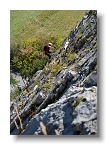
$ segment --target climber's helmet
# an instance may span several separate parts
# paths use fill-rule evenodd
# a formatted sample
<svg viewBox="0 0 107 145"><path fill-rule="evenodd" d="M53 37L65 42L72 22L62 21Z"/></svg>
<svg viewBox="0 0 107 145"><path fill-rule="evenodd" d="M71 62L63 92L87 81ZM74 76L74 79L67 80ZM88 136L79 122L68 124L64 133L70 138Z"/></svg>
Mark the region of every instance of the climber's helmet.
<svg viewBox="0 0 107 145"><path fill-rule="evenodd" d="M48 43L49 46L52 46L52 43Z"/></svg>

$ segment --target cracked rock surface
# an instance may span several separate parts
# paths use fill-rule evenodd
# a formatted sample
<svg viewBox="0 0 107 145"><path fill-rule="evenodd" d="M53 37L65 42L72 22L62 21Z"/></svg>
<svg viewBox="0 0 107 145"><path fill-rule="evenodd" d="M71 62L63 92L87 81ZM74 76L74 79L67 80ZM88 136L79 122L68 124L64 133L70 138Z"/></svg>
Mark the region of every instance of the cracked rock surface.
<svg viewBox="0 0 107 145"><path fill-rule="evenodd" d="M10 128L11 134L32 135L44 135L44 129L47 135L56 135L56 131L61 135L97 135L97 75L97 11L88 11L83 17L81 21L77 23L76 27L72 30L54 56L49 64L47 64L44 69L37 72L32 79L28 87L29 92L26 91L26 89L22 91L20 95L15 99L11 101L10 108ZM61 62L61 66L62 65L59 71L54 76L51 70L53 65L55 64L59 65ZM71 61L68 55L73 53L76 57ZM15 106L18 109L18 115L15 110ZM41 128L41 122L44 123ZM20 124L19 116L21 120ZM23 127L21 127L21 122Z"/></svg>

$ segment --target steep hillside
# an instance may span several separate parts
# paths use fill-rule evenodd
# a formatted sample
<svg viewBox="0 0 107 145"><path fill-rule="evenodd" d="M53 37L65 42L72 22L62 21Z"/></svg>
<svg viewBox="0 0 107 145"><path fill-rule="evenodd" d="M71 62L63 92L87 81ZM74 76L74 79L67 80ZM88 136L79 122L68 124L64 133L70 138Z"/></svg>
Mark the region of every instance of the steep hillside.
<svg viewBox="0 0 107 145"><path fill-rule="evenodd" d="M88 11L82 19L70 33L61 46L57 51L52 57L51 62L46 64L45 68L36 72L29 84L17 98L11 101L10 110L10 130L11 134L33 135L33 134L37 135L41 135L45 134L50 135L97 135L97 11Z"/></svg>
<svg viewBox="0 0 107 145"><path fill-rule="evenodd" d="M36 71L43 69L46 64L47 60L48 62L48 57L44 54L43 49L44 45L47 45L47 43L52 42L53 46L54 46L52 50L53 54L61 45L65 38L69 33L75 26L77 22L77 21L81 20L81 19L85 12L83 9L83 11L59 10L44 10L46 11L40 10L36 11L30 10L32 11L27 10L23 11L19 10L13 10L11 11L10 12L10 69L15 73L20 73L23 79L29 78L28 79L30 80ZM13 96L13 92L12 95L10 96Z"/></svg>
<svg viewBox="0 0 107 145"><path fill-rule="evenodd" d="M83 10L79 11L73 10L75 11L67 10L44 10L46 11L40 10L19 10L11 10L10 13L10 23L11 27L10 27L11 45L13 44L11 43L17 43L22 42L22 41L33 37L37 37L38 35L47 37L47 35L52 36L59 35L59 33L61 37L64 38L69 34L70 30L72 30L75 26L77 22L77 20L79 21L85 13L87 11Z"/></svg>

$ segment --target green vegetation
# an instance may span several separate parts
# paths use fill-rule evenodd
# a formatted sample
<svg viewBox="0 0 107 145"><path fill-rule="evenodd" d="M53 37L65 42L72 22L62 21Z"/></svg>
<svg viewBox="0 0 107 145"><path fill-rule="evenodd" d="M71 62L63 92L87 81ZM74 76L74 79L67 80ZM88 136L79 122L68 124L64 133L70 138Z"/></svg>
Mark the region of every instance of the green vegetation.
<svg viewBox="0 0 107 145"><path fill-rule="evenodd" d="M79 105L81 101L85 102L86 101L83 96L79 96L81 97L77 97L73 102L72 100L72 108L74 109Z"/></svg>
<svg viewBox="0 0 107 145"><path fill-rule="evenodd" d="M43 88L47 89L50 89L52 86L52 82L50 81L51 82L46 82L40 86L42 87L40 88L45 89Z"/></svg>
<svg viewBox="0 0 107 145"><path fill-rule="evenodd" d="M17 81L12 77L14 76L10 75L10 84L13 85L17 84Z"/></svg>
<svg viewBox="0 0 107 145"><path fill-rule="evenodd" d="M51 72L53 75L53 76L57 75L57 74L60 70L61 68L61 64L58 64L56 63L52 65L51 68Z"/></svg>
<svg viewBox="0 0 107 145"><path fill-rule="evenodd" d="M53 53L59 48L65 38L76 25L77 21L81 20L82 17L86 11L78 11L72 10L74 11L66 10L44 10L46 11L40 10L36 10L38 11L32 10L11 10L10 13L10 56L11 54L10 61L10 66L11 70L18 72L20 72L21 76L24 78L28 77L30 79L37 70L43 69L46 64L47 60L48 62L48 57L44 55L43 48L48 42L52 42L54 47L53 50L52 48ZM57 65L58 66L53 66L52 71L53 75L57 74L58 70L61 67Z"/></svg>
<svg viewBox="0 0 107 145"><path fill-rule="evenodd" d="M56 76L61 69L61 62L59 65L56 61L54 64L50 64L50 66L49 67L45 67L44 70L45 75L49 76L49 80L48 78L47 81L41 83L40 86L41 89L45 89L45 91L47 91L52 90L54 86L53 81L54 76Z"/></svg>
<svg viewBox="0 0 107 145"><path fill-rule="evenodd" d="M29 38L32 38L36 36L56 36L56 34L60 34L62 38L65 38L76 25L77 21L81 20L82 17L86 11L84 10L76 11L78 10L72 10L74 11L68 10L44 10L46 11L40 10L11 10L10 13L10 26L11 24L10 30L11 38L11 42L15 42L18 43Z"/></svg>
<svg viewBox="0 0 107 145"><path fill-rule="evenodd" d="M16 98L21 92L21 88L19 87L18 87L13 91L11 92L10 97L12 99ZM11 74L10 76L10 84L13 85L17 85L18 81L16 81L16 80Z"/></svg>
<svg viewBox="0 0 107 145"><path fill-rule="evenodd" d="M15 99L16 97L20 95L21 91L21 89L20 88L16 88L15 91L11 92L10 97L11 99Z"/></svg>
<svg viewBox="0 0 107 145"><path fill-rule="evenodd" d="M75 59L75 53L74 52L72 53L68 53L67 56L69 63L73 62Z"/></svg>

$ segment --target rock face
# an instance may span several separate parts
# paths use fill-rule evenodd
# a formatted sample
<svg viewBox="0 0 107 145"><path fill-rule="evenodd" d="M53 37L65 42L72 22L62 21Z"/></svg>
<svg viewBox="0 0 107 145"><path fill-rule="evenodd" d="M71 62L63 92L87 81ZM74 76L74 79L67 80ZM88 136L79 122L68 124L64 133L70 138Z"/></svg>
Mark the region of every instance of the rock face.
<svg viewBox="0 0 107 145"><path fill-rule="evenodd" d="M23 81L21 76L19 75L21 74L16 73L18 74L16 74L12 72L11 73L12 77L17 81L17 85L11 85L10 87L10 91L14 91L17 87L17 86L21 88L22 90L25 86L25 85ZM26 82L25 79L24 81Z"/></svg>
<svg viewBox="0 0 107 145"><path fill-rule="evenodd" d="M45 134L50 135L97 135L97 11L88 11L82 19L77 25L74 30L72 30L68 37L65 40L62 45L57 51L49 64L48 62L44 69L37 72L32 79L26 91L26 88L20 95L20 96L11 101L10 111L11 109L10 120L11 124L10 125L11 134L32 135L41 135ZM14 111L16 107L18 111ZM61 68L58 70L57 72L57 68Z"/></svg>
<svg viewBox="0 0 107 145"><path fill-rule="evenodd" d="M97 72L95 71L94 70L91 74L86 77L82 83L83 86L86 87L93 86L97 86Z"/></svg>
<svg viewBox="0 0 107 145"><path fill-rule="evenodd" d="M31 119L25 130L24 130L22 134L24 135L27 134L34 134L38 135L43 134L40 127L39 122L43 122L46 127L47 133L47 134L51 135L55 135L55 129L58 130L59 134L64 135L76 135L77 133L81 135L97 133L97 124L96 120L97 116L96 111L96 94L97 88L95 87L90 88L84 91L83 92L83 88L75 88L75 90L74 90L71 85L69 88L57 102L50 105L44 109L37 115Z"/></svg>

